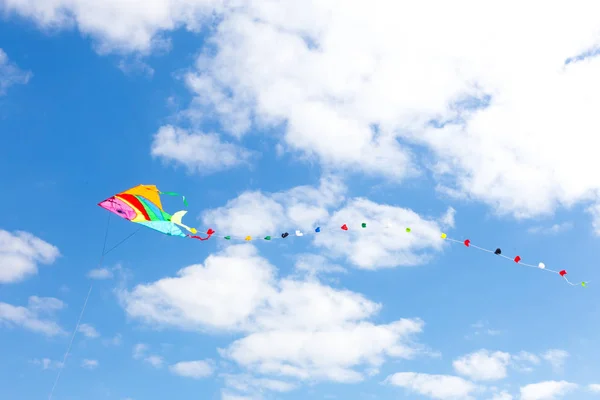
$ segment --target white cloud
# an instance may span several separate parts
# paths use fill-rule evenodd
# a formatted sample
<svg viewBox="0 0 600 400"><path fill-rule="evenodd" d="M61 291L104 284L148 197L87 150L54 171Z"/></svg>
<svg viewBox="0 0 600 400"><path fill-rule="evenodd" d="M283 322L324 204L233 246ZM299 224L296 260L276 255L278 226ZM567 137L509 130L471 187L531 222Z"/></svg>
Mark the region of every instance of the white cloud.
<svg viewBox="0 0 600 400"><path fill-rule="evenodd" d="M480 3L466 0L451 4L434 0L416 3L378 2L377 6L333 1L319 2L255 2L225 15L211 45L216 45L216 57L200 56L196 71L188 76L188 87L198 96L191 108L205 111L207 99L213 102L214 113L234 136L253 129L251 117L259 128L285 125L282 140L287 148L318 157L324 165L385 174L397 179L411 173L415 167L410 145L418 145L430 150L430 159L427 163L444 192L454 191L490 204L497 212L522 217L547 215L558 206L569 206L580 201L597 201L600 190L600 178L578 172L599 167L594 145L582 146L598 128L593 106L599 102L597 68L598 56L565 65L565 61L597 45L595 12L598 6L594 1L576 1L567 8L546 2L530 2L526 8L518 1L503 2L501 7L483 8ZM536 18L541 8L548 17L532 31L528 21ZM430 9L437 9L444 18L430 18ZM247 119L229 128L227 119ZM344 13L331 14L329 10L343 7Z"/></svg>
<svg viewBox="0 0 600 400"><path fill-rule="evenodd" d="M207 377L213 374L214 370L213 364L211 361L197 360L195 361L182 361L170 366L169 369L174 373L178 375L183 377L187 377L195 379L199 379Z"/></svg>
<svg viewBox="0 0 600 400"><path fill-rule="evenodd" d="M84 359L82 362L81 366L84 368L89 369L93 369L97 368L99 364L97 360L89 359Z"/></svg>
<svg viewBox="0 0 600 400"><path fill-rule="evenodd" d="M151 154L168 162L172 161L186 166L191 172L209 173L231 168L248 163L252 154L248 151L237 145L231 143L223 142L217 134L213 133L191 132L171 126L162 126L154 136L152 145Z"/></svg>
<svg viewBox="0 0 600 400"><path fill-rule="evenodd" d="M330 208L340 205L344 201L347 188L339 178L332 176L326 176L320 179L319 187L308 186L300 186L284 191L272 194L264 194L260 192L246 192L234 199L227 202L225 206L205 211L202 217L205 226L210 226L219 232L230 234L239 233L256 237L267 235L279 235L283 229L289 229L293 235L293 229L310 230L315 228L314 224L327 221Z"/></svg>
<svg viewBox="0 0 600 400"><path fill-rule="evenodd" d="M339 265L331 263L326 257L318 254L299 254L295 264L295 269L300 272L306 273L310 277L315 277L322 274L333 273L342 273L346 272L346 269Z"/></svg>
<svg viewBox="0 0 600 400"><path fill-rule="evenodd" d="M42 359L34 359L30 361L32 364L36 365L41 366L43 370L55 369L60 368L63 364L62 362L49 359L50 358L44 358Z"/></svg>
<svg viewBox="0 0 600 400"><path fill-rule="evenodd" d="M209 256L203 265L189 266L178 272L177 277L165 278L150 284L136 286L133 290L120 294L128 315L150 323L196 330L225 330L239 332L245 335L220 351L222 355L249 370L265 374L304 379L329 380L343 382L358 381L388 358L410 358L423 351L423 347L413 342L412 337L422 331L423 322L417 319L402 319L386 324L376 324L369 321L382 307L355 292L331 288L315 280L306 281L287 278L275 280L275 268L257 254L256 248L250 245L234 245L217 254Z"/></svg>
<svg viewBox="0 0 600 400"><path fill-rule="evenodd" d="M59 250L54 246L40 239L29 233L20 231L12 233L0 229L0 283L12 283L19 282L30 276L37 274L38 268L38 264L52 264L60 255Z"/></svg>
<svg viewBox="0 0 600 400"><path fill-rule="evenodd" d="M83 323L85 324L80 324L78 328L78 331L88 338L96 338L100 336L100 335L97 331L92 325Z"/></svg>
<svg viewBox="0 0 600 400"><path fill-rule="evenodd" d="M156 368L161 368L164 362L164 358L160 356L156 355L146 355L149 349L148 345L142 343L138 343L134 345L132 354L133 358L138 360L142 359L145 362Z"/></svg>
<svg viewBox="0 0 600 400"><path fill-rule="evenodd" d="M588 386L588 390L595 393L600 393L600 384L589 384Z"/></svg>
<svg viewBox="0 0 600 400"><path fill-rule="evenodd" d="M542 356L542 358L551 364L554 370L559 371L561 370L566 360L569 356L569 353L566 351L558 349L552 349L545 352Z"/></svg>
<svg viewBox="0 0 600 400"><path fill-rule="evenodd" d="M522 351L521 352L513 356L513 360L514 359L518 361L523 361L538 365L540 361L539 357L534 354L528 352Z"/></svg>
<svg viewBox="0 0 600 400"><path fill-rule="evenodd" d="M422 326L418 321L408 320L401 320L387 325L376 325L366 322L354 324L349 323L328 329L322 328L316 331L304 329L278 329L254 333L234 342L223 354L244 367L264 373L297 378L302 380L311 379L341 382L355 382L363 380L364 374L353 369L359 365L380 366L386 357L411 358L416 352L406 341L407 337L420 331Z"/></svg>
<svg viewBox="0 0 600 400"><path fill-rule="evenodd" d="M413 174L417 168L431 170L441 191L483 201L500 213L521 217L548 215L560 206L567 207L582 201L590 203L593 217L600 215L600 176L579 173L600 168L593 136L600 126L594 114L600 102L598 68L600 57L576 58L598 45L597 26L598 3L592 0L571 1L567 7L556 2L507 1L488 7L474 0L405 2L365 2L333 0L315 2L258 0L244 3L215 0L159 0L151 4L131 0L125 8L121 1L13 0L3 2L4 8L36 21L41 26L77 27L80 32L98 39L101 50L146 51L154 47L168 48L167 32L182 28L199 29L203 23L219 25L186 81L194 96L189 114L206 122L218 122L235 137L264 128L281 139L281 147L318 160L325 166L387 175L396 180ZM429 150L425 161L414 156L414 148ZM430 16L430 9L439 10L440 18ZM547 17L541 22L538 17L541 9ZM529 24L532 20L538 21L534 31Z"/></svg>
<svg viewBox="0 0 600 400"><path fill-rule="evenodd" d="M295 384L288 382L279 380L262 378L258 378L248 375L228 375L230 374L224 376L225 380L225 384L227 387L246 394L251 393L255 395L265 389L271 391L283 393L291 391L297 388Z"/></svg>
<svg viewBox="0 0 600 400"><path fill-rule="evenodd" d="M507 392L505 391L501 391L503 392L496 393L488 400L513 400L513 396Z"/></svg>
<svg viewBox="0 0 600 400"><path fill-rule="evenodd" d="M132 355L134 359L138 359L142 358L148 349L148 345L141 343L139 343L133 346L133 353Z"/></svg>
<svg viewBox="0 0 600 400"><path fill-rule="evenodd" d="M103 339L102 343L106 346L118 346L122 344L122 335L118 333L114 337L110 338Z"/></svg>
<svg viewBox="0 0 600 400"><path fill-rule="evenodd" d="M220 329L238 329L244 323L259 305L263 304L272 290L275 271L268 261L258 256L256 249L250 246L239 245L228 247L224 252L207 257L203 265L193 265L178 271L177 277L162 279L151 284L137 286L130 292L125 292L123 298L126 311L129 316L140 318L152 323L166 324L186 329L198 329L205 327Z"/></svg>
<svg viewBox="0 0 600 400"><path fill-rule="evenodd" d="M75 1L59 0L49 3L45 0L7 0L2 3L2 8L33 20L42 28L60 28L67 29L76 26L79 31L90 36L97 41L97 51L102 53L111 51L120 52L139 51L145 53L152 49L156 50L167 49L170 45L168 39L159 34L164 31L169 31L184 26L191 30L197 30L203 16L210 22L211 12L222 2L209 0L163 0L150 3L132 0L125 5L121 0L110 0L99 3L93 0L79 0Z"/></svg>
<svg viewBox="0 0 600 400"><path fill-rule="evenodd" d="M120 60L118 64L118 68L126 75L141 74L147 77L151 78L154 74L155 70L151 66L146 63L139 57L134 57L130 58L124 58Z"/></svg>
<svg viewBox="0 0 600 400"><path fill-rule="evenodd" d="M51 314L64 308L65 304L61 300L54 298L50 297L46 297L30 296L28 300L28 309L36 313L47 313Z"/></svg>
<svg viewBox="0 0 600 400"><path fill-rule="evenodd" d="M323 248L333 257L343 258L360 268L371 269L408 265L420 265L430 259L429 251L441 250L445 242L440 238L441 228L437 222L423 218L411 210L399 207L378 204L364 198L355 198L348 200L338 211L333 208L341 206L345 199L346 188L339 179L331 177L323 177L319 187L302 186L274 194L264 194L260 192L245 192L222 207L205 211L203 215L203 223L226 235L261 237L265 235L277 235L286 229L293 234L295 228L311 234L318 225L324 233L312 235L315 246ZM345 232L339 228L346 223L350 229ZM367 225L366 230L360 227L364 221ZM406 228L411 228L411 233L406 233Z"/></svg>
<svg viewBox="0 0 600 400"><path fill-rule="evenodd" d="M537 355L524 351L514 354L498 351L493 352L482 348L481 350L465 355L455 360L453 364L455 371L460 374L466 376L475 381L491 381L506 378L508 366L520 372L529 372L533 371L533 367L539 365L541 361ZM555 369L559 369L568 353L563 350L554 349L543 353L541 357L551 363ZM479 330L486 325L480 322L475 324Z"/></svg>
<svg viewBox="0 0 600 400"><path fill-rule="evenodd" d="M0 47L0 96L5 94L8 88L16 84L27 84L32 75L30 71L23 71L14 63L10 61L8 55Z"/></svg>
<svg viewBox="0 0 600 400"><path fill-rule="evenodd" d="M164 362L164 358L160 356L156 355L151 355L143 359L145 362L156 368L160 368L162 366Z"/></svg>
<svg viewBox="0 0 600 400"><path fill-rule="evenodd" d="M93 269L88 272L87 276L92 279L102 280L106 279L110 279L114 277L113 271L107 268L99 268L97 269Z"/></svg>
<svg viewBox="0 0 600 400"><path fill-rule="evenodd" d="M486 321L479 321L474 324L470 326L475 329L474 330L473 334L470 334L466 336L467 339L471 339L473 335L474 336L484 335L495 336L501 334L501 331L495 329L491 329Z"/></svg>
<svg viewBox="0 0 600 400"><path fill-rule="evenodd" d="M452 207L448 207L447 211L445 213L440 220L441 225L448 228L453 228L455 225L455 220L456 210Z"/></svg>
<svg viewBox="0 0 600 400"><path fill-rule="evenodd" d="M475 398L472 395L477 389L476 385L460 377L445 375L437 375L409 372L402 372L391 375L386 378L387 383L404 388L418 394L436 399L445 400L470 400Z"/></svg>
<svg viewBox="0 0 600 400"><path fill-rule="evenodd" d="M359 268L370 269L393 267L401 265L408 266L424 264L432 258L428 252L442 249L444 242L440 237L442 230L437 222L423 218L413 211L405 208L379 204L363 198L356 198L349 201L345 207L333 213L328 223L323 225L328 229L339 231L342 224L348 223L350 229L342 234L319 235L315 237L315 245L325 248L335 256L342 257ZM361 230L360 225L363 221L367 222L367 230ZM405 228L410 228L411 232L407 233Z"/></svg>
<svg viewBox="0 0 600 400"><path fill-rule="evenodd" d="M521 351L521 352L517 354L512 356L512 367L522 372L531 372L533 369L532 365L540 365L540 358L536 355L525 351Z"/></svg>
<svg viewBox="0 0 600 400"><path fill-rule="evenodd" d="M261 400L261 397L249 396L240 395L231 393L231 392L224 391L221 395L221 400Z"/></svg>
<svg viewBox="0 0 600 400"><path fill-rule="evenodd" d="M520 388L521 400L553 400L558 399L577 388L576 384L565 381L546 381L541 383L530 384Z"/></svg>
<svg viewBox="0 0 600 400"><path fill-rule="evenodd" d="M508 353L497 351L493 353L487 350L483 349L476 352L468 354L459 358L453 362L453 366L456 372L460 374L468 377L476 381L490 381L502 379L507 376L507 368L511 360L511 355Z"/></svg>
<svg viewBox="0 0 600 400"><path fill-rule="evenodd" d="M0 302L0 324L5 324L9 326L18 326L31 331L41 333L48 336L67 334L56 322L52 320L54 312L61 309L65 306L63 302L55 298L31 296L27 307L20 306L16 306L6 303ZM49 314L46 318L42 318L40 314Z"/></svg>
<svg viewBox="0 0 600 400"><path fill-rule="evenodd" d="M569 222L554 224L550 226L535 226L528 229L529 233L550 235L555 234L569 230L573 228L573 224Z"/></svg>

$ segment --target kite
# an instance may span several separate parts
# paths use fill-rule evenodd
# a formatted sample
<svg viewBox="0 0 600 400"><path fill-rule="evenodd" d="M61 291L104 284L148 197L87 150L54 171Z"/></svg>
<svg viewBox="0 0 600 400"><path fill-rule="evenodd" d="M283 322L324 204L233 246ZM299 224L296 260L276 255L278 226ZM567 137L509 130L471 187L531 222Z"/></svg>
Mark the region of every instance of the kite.
<svg viewBox="0 0 600 400"><path fill-rule="evenodd" d="M188 211L184 210L178 211L171 215L164 211L161 202L160 195L181 196L177 193L173 192L162 192L154 185L139 185L115 195L97 204L101 207L129 221L140 224L149 228L170 236L187 237L200 240L208 240L215 232L211 229L207 230L207 235L205 238L195 235L199 231L182 223L182 219ZM184 204L187 206L186 196L182 196ZM184 230L190 232L192 235L185 233Z"/></svg>
<svg viewBox="0 0 600 400"><path fill-rule="evenodd" d="M167 235L197 239L203 241L210 239L216 232L212 229L206 230L206 237L197 236L198 230L183 224L182 219L186 214L186 210L178 211L171 215L164 211L162 207L160 195L181 196L180 194L173 192L162 192L154 185L139 185L117 194L99 203L99 206L125 219L142 225ZM444 233L440 233L439 239L464 245L468 248L474 248L509 260L519 265L534 268L559 275L571 286L585 286L590 282L571 283L567 277L566 269L557 270L549 269L542 261L536 265L524 263L519 255L513 257L509 257L503 254L500 248L492 250L473 245L469 239L461 240L452 239ZM228 235L221 237L227 241L236 240L242 240L248 242L256 240L250 235ZM271 241L275 239L285 239L290 236L290 232L284 232L279 235L268 235L261 238L266 241ZM316 235L322 232L321 227L317 227L312 231L305 235ZM344 223L340 228L344 232L351 230L348 224ZM300 230L295 230L295 237L302 237L306 234ZM368 223L362 222L359 228L366 229ZM408 226L404 231L409 234L413 231ZM184 204L187 206L186 196L182 196Z"/></svg>

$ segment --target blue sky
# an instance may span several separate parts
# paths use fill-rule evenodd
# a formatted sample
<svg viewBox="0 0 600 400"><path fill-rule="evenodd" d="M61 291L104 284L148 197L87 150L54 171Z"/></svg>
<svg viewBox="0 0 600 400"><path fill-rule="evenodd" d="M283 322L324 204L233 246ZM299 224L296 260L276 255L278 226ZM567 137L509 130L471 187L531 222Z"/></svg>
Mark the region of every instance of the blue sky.
<svg viewBox="0 0 600 400"><path fill-rule="evenodd" d="M0 399L47 398L62 367L53 399L356 399L593 399L600 394L595 248L600 230L600 182L596 177L593 106L598 104L597 58L590 57L562 67L561 61L592 52L600 25L593 17L595 4L582 2L568 11L550 8L535 33L508 9L486 12L467 2L447 12L453 24L483 31L477 38L443 21L425 19L427 6L381 3L381 11L351 3L344 13L332 13L336 2L302 6L258 1L244 6L218 2L160 0L155 4L81 1L47 3L7 1L0 30L0 177L4 215L0 228ZM136 231L137 225L110 215L96 203L136 184L155 184L162 190L183 193L189 201L187 225L219 232L208 241L183 240L142 229L100 260L105 232L109 248ZM568 286L560 277L439 239L440 233L532 262L567 271L572 282L591 281L587 288ZM285 241L226 242L222 235L276 236L286 231L293 234ZM61 363L90 286L93 290L65 365ZM514 32L501 36L488 15L504 11ZM180 209L181 199L166 197L162 204L171 213ZM318 236L292 237L296 228L308 233L318 225L324 229ZM464 108L464 103L486 98L481 108ZM574 24L568 15L591 15ZM403 15L397 24L386 15Z"/></svg>

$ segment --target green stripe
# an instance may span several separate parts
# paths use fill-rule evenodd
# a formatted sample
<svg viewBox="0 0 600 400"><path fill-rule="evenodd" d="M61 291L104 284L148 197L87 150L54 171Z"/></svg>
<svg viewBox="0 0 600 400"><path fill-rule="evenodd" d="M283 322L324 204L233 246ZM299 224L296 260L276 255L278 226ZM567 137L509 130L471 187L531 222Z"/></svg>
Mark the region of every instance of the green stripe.
<svg viewBox="0 0 600 400"><path fill-rule="evenodd" d="M160 221L163 219L158 217L148 204L147 200L139 196L135 197L140 201L147 213L150 218L151 221Z"/></svg>

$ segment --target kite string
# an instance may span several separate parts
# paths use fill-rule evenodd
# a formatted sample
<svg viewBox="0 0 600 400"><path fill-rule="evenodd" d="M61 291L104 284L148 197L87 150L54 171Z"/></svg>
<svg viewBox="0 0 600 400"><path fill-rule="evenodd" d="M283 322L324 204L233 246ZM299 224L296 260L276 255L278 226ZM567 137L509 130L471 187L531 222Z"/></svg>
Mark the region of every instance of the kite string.
<svg viewBox="0 0 600 400"><path fill-rule="evenodd" d="M86 297L80 314L76 326L72 333L71 338L66 351L64 355L62 364L60 366L55 380L48 398L48 400L52 399L54 391L58 383L63 369L65 365L77 332L78 330L87 305L91 292L92 292L93 284L91 284ZM110 223L111 215L109 214L104 238L102 252L98 265L99 268L104 261L104 257L106 254L106 246L108 234Z"/></svg>
<svg viewBox="0 0 600 400"><path fill-rule="evenodd" d="M75 338L76 334L78 330L88 301L92 290L93 285L91 284L88 292L82 309L80 314L75 328L73 332L65 354L64 355L63 360L60 366L56 379L52 388L49 396L49 400L51 400L56 386L60 378L63 369Z"/></svg>
<svg viewBox="0 0 600 400"><path fill-rule="evenodd" d="M139 232L139 230L143 227L140 227L135 231L119 242L108 250L104 251L103 253L103 257L107 254L114 250L129 239Z"/></svg>

